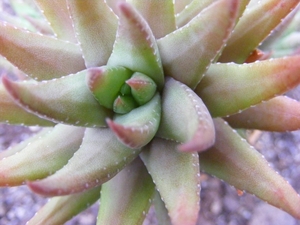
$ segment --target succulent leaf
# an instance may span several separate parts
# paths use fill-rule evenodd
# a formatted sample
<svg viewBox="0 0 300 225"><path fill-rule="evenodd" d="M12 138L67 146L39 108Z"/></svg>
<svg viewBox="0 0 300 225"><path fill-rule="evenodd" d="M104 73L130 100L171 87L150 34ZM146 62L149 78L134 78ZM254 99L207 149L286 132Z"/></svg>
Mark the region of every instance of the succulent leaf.
<svg viewBox="0 0 300 225"><path fill-rule="evenodd" d="M211 65L204 78L195 91L201 98L209 110L213 117L221 117L236 113L251 106L280 94L284 93L298 85L300 82L300 56L291 56L287 57L267 60L246 64L224 64L220 63Z"/></svg>
<svg viewBox="0 0 300 225"><path fill-rule="evenodd" d="M155 195L153 201L155 209L156 216L158 221L158 224L168 225L172 225L170 217L169 218L168 212L166 208L165 204L162 200L160 195L158 191L156 189Z"/></svg>
<svg viewBox="0 0 300 225"><path fill-rule="evenodd" d="M200 206L200 184L199 161L197 153L185 153L177 152L176 150L177 142L169 141L159 138L155 138L151 143L144 148L140 155L148 170L156 186L156 188L164 201L173 225L192 225L196 224L197 219Z"/></svg>
<svg viewBox="0 0 300 225"><path fill-rule="evenodd" d="M238 1L234 0L221 0L212 4L200 13L192 20L188 24L177 30L158 40L158 45L162 60L165 75L170 76L194 89L201 79L212 61L218 54L222 48L230 34L234 24L238 9Z"/></svg>
<svg viewBox="0 0 300 225"><path fill-rule="evenodd" d="M85 79L87 72L86 70L75 74L49 81L35 82L30 81L26 82L13 82L4 77L2 80L5 87L14 100L24 108L29 111L41 117L51 121L88 127L105 126L105 118L111 115L111 112L107 109L99 105L93 96L85 83Z"/></svg>
<svg viewBox="0 0 300 225"><path fill-rule="evenodd" d="M175 14L177 14L181 12L187 5L193 1L194 0L174 0L175 6Z"/></svg>
<svg viewBox="0 0 300 225"><path fill-rule="evenodd" d="M148 211L155 192L154 184L143 163L138 157L114 177L103 185L102 186L100 203L101 205L98 216L97 225L107 224L120 225L128 224L142 224Z"/></svg>
<svg viewBox="0 0 300 225"><path fill-rule="evenodd" d="M34 180L46 177L63 167L78 149L81 143L85 128L63 125L59 124L45 134L43 132L41 138L35 140L19 152L1 160L0 161L0 186L12 186L24 184L28 180Z"/></svg>
<svg viewBox="0 0 300 225"><path fill-rule="evenodd" d="M67 0L75 30L76 30L76 36L80 43L86 67L89 68L91 67L102 66L106 64L112 50L117 29L117 19L115 15L107 5L104 0L93 1L89 1Z"/></svg>
<svg viewBox="0 0 300 225"><path fill-rule="evenodd" d="M299 1L297 0L266 0L247 8L235 28L233 33L228 41L226 46L222 53L222 55L219 59L220 62L230 62L243 63L251 53L271 32L276 26L280 24L283 18L285 17L298 5ZM253 21L250 24L249 21Z"/></svg>
<svg viewBox="0 0 300 225"><path fill-rule="evenodd" d="M6 158L19 152L32 143L41 138L46 134L50 132L53 128L51 127L47 128L44 128L40 131L34 135L15 145L11 146L7 149L3 151L0 152L0 160L4 158Z"/></svg>
<svg viewBox="0 0 300 225"><path fill-rule="evenodd" d="M161 114L161 100L159 94L156 94L150 101L142 106L138 107L126 114L122 115L115 115L114 120L107 119L107 124L116 135L120 141L129 147L135 149L140 148L149 143L157 132L159 126Z"/></svg>
<svg viewBox="0 0 300 225"><path fill-rule="evenodd" d="M155 38L152 32L147 23L143 18L131 5L124 3L120 3L119 7L120 11L120 17L121 17L114 46L113 47L113 51L109 59L108 64L110 66L123 66L131 70L136 72L140 72L145 74L155 81L160 90L163 86L164 80L163 71L158 49Z"/></svg>
<svg viewBox="0 0 300 225"><path fill-rule="evenodd" d="M273 170L263 156L259 153L243 139L229 126L221 119L214 119L216 127L216 134L218 138L214 146L209 150L199 154L201 167L204 171L217 177L236 187L240 190L244 190L257 196L268 203L284 210L299 219L300 217L300 197L290 185L277 173Z"/></svg>
<svg viewBox="0 0 300 225"><path fill-rule="evenodd" d="M0 120L2 123L17 124L31 126L39 125L40 126L52 126L56 124L48 120L43 119L35 115L28 112L23 108L19 106L7 92L4 87L3 84L0 84Z"/></svg>
<svg viewBox="0 0 300 225"><path fill-rule="evenodd" d="M41 194L49 196L58 195L66 195L83 191L100 185L109 180L121 170L129 163L136 158L140 151L141 150L134 150L127 147L118 141L113 133L109 129L103 128L86 128L85 134L81 146L65 166L54 174L46 178L39 181L28 182L29 187L35 192Z"/></svg>
<svg viewBox="0 0 300 225"><path fill-rule="evenodd" d="M162 114L161 123L158 131L157 136L167 139L174 140L185 144L179 146L179 149L183 151L200 151L205 150L213 144L215 140L215 134L213 121L206 107L200 98L187 86L169 77L166 82L162 98Z"/></svg>
<svg viewBox="0 0 300 225"><path fill-rule="evenodd" d="M75 36L75 32L73 27L73 23L70 17L69 11L68 9L67 2L64 0L63 1L59 0L53 0L49 1L45 0L34 0L39 7L49 23L50 23L56 37L62 40L69 41L77 44L77 40Z"/></svg>
<svg viewBox="0 0 300 225"><path fill-rule="evenodd" d="M148 23L153 33L156 38L160 38L174 31L176 28L174 12L174 5L173 0L166 0L162 1L152 0L145 1L135 0L130 0L126 2L128 2L132 4L141 14L146 20ZM152 15L155 14L155 16Z"/></svg>
<svg viewBox="0 0 300 225"><path fill-rule="evenodd" d="M7 58L12 63L29 76L38 80L46 80L56 78L79 71L85 68L83 58L82 59L80 48L75 44L56 39L55 38L19 29L4 23L0 23L0 54Z"/></svg>
<svg viewBox="0 0 300 225"><path fill-rule="evenodd" d="M135 72L130 79L126 81L126 85L127 83L131 88L131 93L133 97L137 102L140 105L142 105L146 103L150 100L152 99L152 98L155 94L157 89L157 85L156 84L152 79L145 75L141 73Z"/></svg>
<svg viewBox="0 0 300 225"><path fill-rule="evenodd" d="M63 224L82 211L87 208L91 205L98 199L99 199L100 195L101 186L83 192L66 196L53 197L37 212L33 218L26 223L26 225L47 224L55 225L59 225Z"/></svg>
<svg viewBox="0 0 300 225"><path fill-rule="evenodd" d="M278 96L276 97L249 108L240 113L229 116L224 119L232 126L236 128L255 129L280 132L292 131L296 130L300 128L300 102L285 96Z"/></svg>
<svg viewBox="0 0 300 225"><path fill-rule="evenodd" d="M131 77L132 73L131 71L123 67L119 66L115 67L103 66L104 67L92 68L88 69L87 82L90 89L99 103L106 108L113 109L113 105L115 100L118 96L120 92L121 87L124 85L125 81Z"/></svg>

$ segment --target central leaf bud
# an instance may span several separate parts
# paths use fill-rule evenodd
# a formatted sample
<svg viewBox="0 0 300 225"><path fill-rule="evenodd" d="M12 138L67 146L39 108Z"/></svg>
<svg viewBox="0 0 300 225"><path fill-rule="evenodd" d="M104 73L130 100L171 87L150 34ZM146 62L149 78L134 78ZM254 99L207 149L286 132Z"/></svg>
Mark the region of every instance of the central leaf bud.
<svg viewBox="0 0 300 225"><path fill-rule="evenodd" d="M104 67L92 68L88 69L88 74L87 79L88 85L90 89L99 103L103 106L107 108L111 109L116 113L121 114L125 114L129 112L135 108L145 104L151 100L155 94L157 90L157 85L151 78L144 74L139 72L134 72L124 67L118 66L114 67L102 66Z"/></svg>

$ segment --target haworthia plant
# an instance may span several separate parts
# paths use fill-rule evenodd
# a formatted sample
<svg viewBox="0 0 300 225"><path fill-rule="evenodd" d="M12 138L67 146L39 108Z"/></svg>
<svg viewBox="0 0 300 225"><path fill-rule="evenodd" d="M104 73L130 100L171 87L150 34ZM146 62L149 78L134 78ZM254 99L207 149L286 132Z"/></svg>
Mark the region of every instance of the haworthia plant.
<svg viewBox="0 0 300 225"><path fill-rule="evenodd" d="M40 224L61 225L97 200L101 203L97 224L129 224L142 224L151 205L155 206L157 218L162 224L185 225L195 225L202 221L199 217L201 180L200 173L204 171L221 179L241 190L249 192L300 219L300 197L292 187L276 172L270 167L265 159L236 132L235 128L275 131L290 131L300 129L300 103L282 95L300 84L300 56L294 54L275 59L271 58L280 43L298 27L292 17L297 18L298 0L207 0L203 1L191 0L141 0L96 0L92 1L68 0L32 0L37 5L32 10L44 18L31 18L26 23L30 30L23 29L20 20L12 20L3 13L5 22L0 22L0 54L26 75L25 79L13 80L4 75L0 87L0 122L13 125L39 126L43 129L28 140L0 153L0 186L28 185L33 192L50 197L50 201L29 221L29 225ZM288 27L288 34L282 31ZM286 52L298 53L290 49Z"/></svg>

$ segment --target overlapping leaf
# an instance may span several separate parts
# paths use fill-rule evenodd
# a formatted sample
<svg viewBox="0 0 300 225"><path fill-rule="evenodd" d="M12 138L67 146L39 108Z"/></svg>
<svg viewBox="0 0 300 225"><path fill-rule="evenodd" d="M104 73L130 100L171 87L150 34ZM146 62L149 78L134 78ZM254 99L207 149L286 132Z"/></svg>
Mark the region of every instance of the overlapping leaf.
<svg viewBox="0 0 300 225"><path fill-rule="evenodd" d="M207 9L199 13L197 17L196 17L183 27L158 40L158 45L162 60L165 75L170 76L194 89L201 79L212 61L224 45L235 23L235 19L237 15L238 7L238 2L234 0L222 0L210 5Z"/></svg>
<svg viewBox="0 0 300 225"><path fill-rule="evenodd" d="M173 225L194 225L197 220L200 204L200 179L198 155L197 153L189 154L183 153L176 151L176 142L164 140L165 139L155 138L151 143L144 148L140 155L146 166L156 186L156 188L160 194L167 208Z"/></svg>
<svg viewBox="0 0 300 225"><path fill-rule="evenodd" d="M97 225L107 224L120 225L128 224L142 224L148 211L155 191L153 182L144 165L140 158L137 158L109 181L102 185L100 205L101 204L98 216Z"/></svg>
<svg viewBox="0 0 300 225"><path fill-rule="evenodd" d="M293 99L283 96L279 96L249 108L242 112L231 116L224 119L230 124L230 125L237 128L254 129L282 132L298 130L300 126L300 103Z"/></svg>
<svg viewBox="0 0 300 225"><path fill-rule="evenodd" d="M160 123L161 111L161 100L159 94L156 94L150 101L142 106L138 107L126 114L122 115L116 115L113 121L111 120L107 120L108 125L117 136L120 141L131 148L140 148L144 146L150 142L156 133L158 129Z"/></svg>
<svg viewBox="0 0 300 225"><path fill-rule="evenodd" d="M129 0L128 2L130 3L138 10L149 25L155 37L156 38L160 38L174 31L176 28L174 12L174 7L173 0L166 0L162 1L152 0L145 1L135 0ZM152 15L155 14L155 16Z"/></svg>
<svg viewBox="0 0 300 225"><path fill-rule="evenodd" d="M239 189L255 194L256 196L272 205L273 205L286 211L300 220L300 197L290 185L277 173L273 170L263 156L259 153L235 132L221 119L215 119L216 133L217 137L216 144L210 149L200 154L200 160L201 168L207 172L223 180Z"/></svg>
<svg viewBox="0 0 300 225"><path fill-rule="evenodd" d="M76 31L76 35L80 43L85 62L86 68L105 65L111 53L115 38L117 29L117 19L114 13L110 9L107 5L104 0L93 1L89 1L67 0L71 15L74 26Z"/></svg>
<svg viewBox="0 0 300 225"><path fill-rule="evenodd" d="M31 126L37 125L42 126L52 126L56 123L54 123L48 120L43 119L33 114L28 112L23 108L16 103L13 99L7 92L2 84L0 84L0 120L2 123L17 124Z"/></svg>
<svg viewBox="0 0 300 225"><path fill-rule="evenodd" d="M35 1L50 24L56 36L61 40L69 41L77 44L77 40L75 36L75 32L73 27L73 23L71 18L69 12L66 0L53 0L49 1L45 0L33 0Z"/></svg>
<svg viewBox="0 0 300 225"><path fill-rule="evenodd" d="M195 91L201 98L209 110L213 117L221 117L236 113L251 106L288 91L296 86L300 83L300 56L292 56L288 57L266 60L242 65L238 64L224 64L220 63L211 65L204 78L198 86Z"/></svg>
<svg viewBox="0 0 300 225"><path fill-rule="evenodd" d="M79 46L72 43L56 39L52 37L42 35L19 29L4 23L0 23L0 54L7 58L12 63L29 76L38 80L46 80L60 77L68 74L77 72L85 68L84 63Z"/></svg>
<svg viewBox="0 0 300 225"><path fill-rule="evenodd" d="M222 53L222 55L219 59L220 62L230 62L243 63L250 54L270 33L282 20L282 19L288 15L288 13L298 5L299 1L297 0L265 0L260 2L260 4L256 4L248 8L243 15L235 28L233 33L228 41L226 46Z"/></svg>
<svg viewBox="0 0 300 225"><path fill-rule="evenodd" d="M120 16L119 25L116 38L115 43L113 47L113 51L109 59L108 64L110 66L123 66L133 71L138 72L145 74L151 78L155 81L160 90L163 86L164 79L161 61L159 54L158 49L155 38L150 28L147 23L143 18L131 5L124 3L119 5L120 12Z"/></svg>
<svg viewBox="0 0 300 225"><path fill-rule="evenodd" d="M29 185L32 190L38 193L51 196L56 195L66 195L83 191L100 185L109 180L121 170L139 154L140 150L134 150L127 147L118 141L113 133L109 129L103 128L87 128L81 145L79 149L64 167L56 172L56 173L46 178L39 181L29 182Z"/></svg>
<svg viewBox="0 0 300 225"><path fill-rule="evenodd" d="M102 126L106 126L105 119L111 115L110 111L100 105L94 98L87 86L85 82L87 72L86 70L75 74L49 81L37 82L13 82L7 79L8 78L3 79L3 83L7 90L14 99L17 102L27 110L37 115L52 121L63 123L89 127Z"/></svg>
<svg viewBox="0 0 300 225"><path fill-rule="evenodd" d="M27 222L26 225L47 224L55 225L59 225L63 224L82 211L87 208L91 205L98 199L99 199L100 195L101 186L99 186L90 190L76 194L65 196L53 197L36 213L34 217Z"/></svg>
<svg viewBox="0 0 300 225"><path fill-rule="evenodd" d="M178 148L183 151L201 151L206 149L214 143L215 137L214 125L208 110L200 98L187 86L171 78L169 78L166 82L162 98L162 115L161 122L157 136L183 143L185 143Z"/></svg>
<svg viewBox="0 0 300 225"><path fill-rule="evenodd" d="M1 160L0 163L0 186L10 186L21 185L26 181L40 179L48 176L63 167L78 149L81 143L84 131L84 128L63 125L59 124L54 128L41 136L42 138L35 139L32 143L28 144L24 149L17 153Z"/></svg>

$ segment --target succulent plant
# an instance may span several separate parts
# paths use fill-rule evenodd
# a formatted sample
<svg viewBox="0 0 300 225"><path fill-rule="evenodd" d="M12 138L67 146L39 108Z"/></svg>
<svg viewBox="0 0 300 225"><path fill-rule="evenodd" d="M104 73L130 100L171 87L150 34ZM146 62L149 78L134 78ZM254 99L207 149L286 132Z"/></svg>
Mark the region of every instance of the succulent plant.
<svg viewBox="0 0 300 225"><path fill-rule="evenodd" d="M300 129L300 103L282 95L300 84L300 55L289 55L278 58L271 58L272 44L265 53L259 49L276 34L285 29L295 12L299 0L267 0L263 1L235 0L163 0L123 0L96 0L92 1L74 0L34 0L52 28L45 24L31 21L41 32L29 31L4 22L0 22L0 54L27 75L25 79L13 81L4 75L0 89L0 122L13 125L42 126L42 130L31 138L7 150L0 153L0 186L28 185L32 191L52 198L27 224L62 224L99 199L101 205L96 224L141 224L152 203L156 208L156 215L161 224L196 225L200 206L200 171L204 171L225 181L240 190L246 191L300 219L300 196L236 130L237 128L276 131L289 131Z"/></svg>

